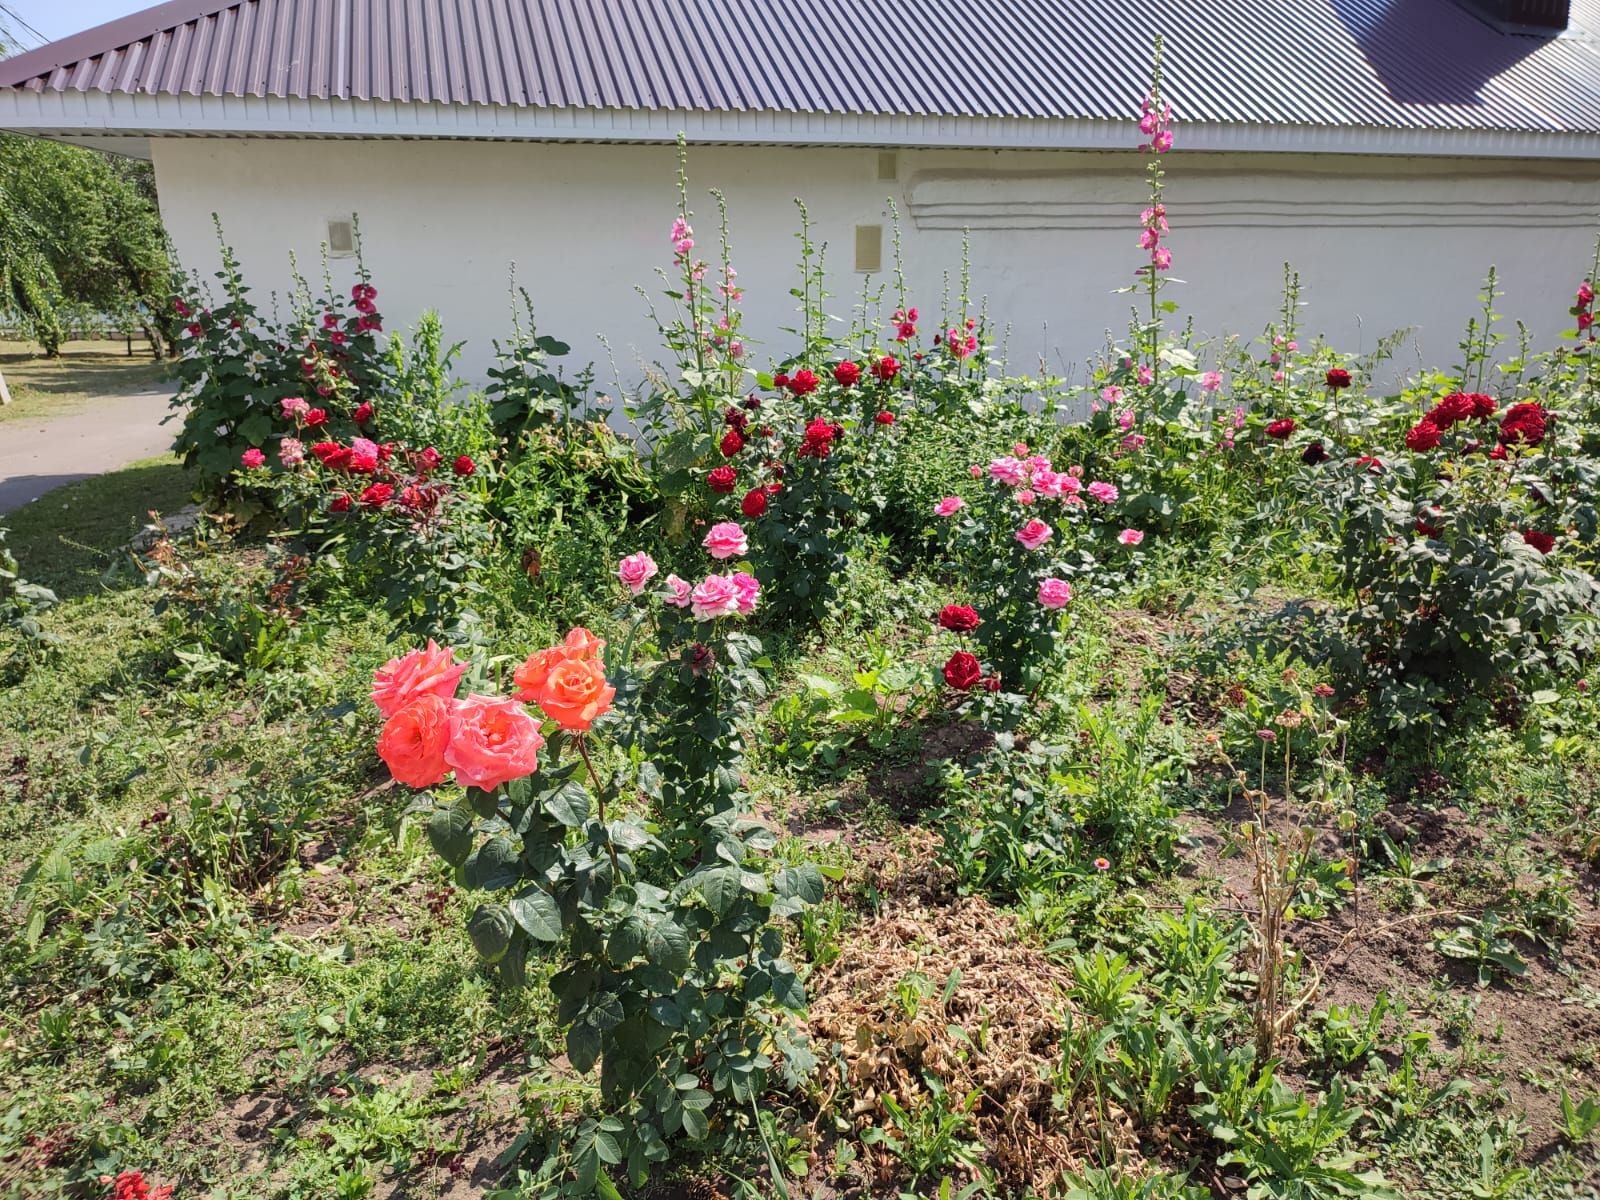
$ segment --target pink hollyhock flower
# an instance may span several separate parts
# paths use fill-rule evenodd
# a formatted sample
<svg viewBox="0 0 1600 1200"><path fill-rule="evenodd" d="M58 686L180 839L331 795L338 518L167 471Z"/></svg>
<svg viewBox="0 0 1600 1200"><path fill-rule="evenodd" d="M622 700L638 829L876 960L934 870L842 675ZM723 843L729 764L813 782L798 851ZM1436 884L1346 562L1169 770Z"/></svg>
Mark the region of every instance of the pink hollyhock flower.
<svg viewBox="0 0 1600 1200"><path fill-rule="evenodd" d="M245 468L254 469L264 466L265 462L265 455L260 449L252 447L244 451L241 456L241 463Z"/></svg>
<svg viewBox="0 0 1600 1200"><path fill-rule="evenodd" d="M278 449L280 461L285 468L293 468L303 463L305 456L304 444L298 439L285 437L280 441Z"/></svg>
<svg viewBox="0 0 1600 1200"><path fill-rule="evenodd" d="M425 648L415 649L388 662L374 672L371 697L380 714L387 719L422 696L431 694L448 700L454 697L460 676L467 670L466 664L456 662L452 649L439 647L431 638Z"/></svg>
<svg viewBox="0 0 1600 1200"><path fill-rule="evenodd" d="M743 597L730 576L720 575L710 575L694 588L691 594L691 611L696 620L707 621L738 614Z"/></svg>
<svg viewBox="0 0 1600 1200"><path fill-rule="evenodd" d="M692 586L686 581L674 574L670 574L665 581L671 592L665 597L665 603L677 607L687 607L691 604Z"/></svg>
<svg viewBox="0 0 1600 1200"><path fill-rule="evenodd" d="M992 478L1006 486L1014 488L1021 487L1027 482L1028 475L1026 465L1013 456L1002 456L990 461L989 472Z"/></svg>
<svg viewBox="0 0 1600 1200"><path fill-rule="evenodd" d="M702 543L714 559L722 560L746 554L748 550L748 540L743 530L737 523L729 521L716 524L708 532Z"/></svg>
<svg viewBox="0 0 1600 1200"><path fill-rule="evenodd" d="M739 615L747 615L755 610L758 603L761 589L759 582L754 576L746 572L738 572L731 577L736 596Z"/></svg>
<svg viewBox="0 0 1600 1200"><path fill-rule="evenodd" d="M938 501L934 509L935 515L942 518L951 516L965 506L964 500L958 496L947 496Z"/></svg>
<svg viewBox="0 0 1600 1200"><path fill-rule="evenodd" d="M1136 433L1130 433L1121 440L1121 444L1124 449L1130 451L1136 451L1142 448L1146 443L1146 439L1144 435Z"/></svg>
<svg viewBox="0 0 1600 1200"><path fill-rule="evenodd" d="M1100 481L1094 481L1088 485L1087 492L1090 497L1100 502L1109 504L1115 502L1119 497L1118 489L1111 483Z"/></svg>
<svg viewBox="0 0 1600 1200"><path fill-rule="evenodd" d="M368 473L376 469L380 459L379 446L371 440L361 437L355 437L350 444L351 457L348 465L351 471L359 473Z"/></svg>
<svg viewBox="0 0 1600 1200"><path fill-rule="evenodd" d="M1141 233L1139 240L1139 246L1141 249L1150 250L1154 248L1158 245L1160 236L1157 230L1150 228L1146 228Z"/></svg>
<svg viewBox="0 0 1600 1200"><path fill-rule="evenodd" d="M641 551L624 557L619 561L617 573L620 582L636 597L642 593L649 580L658 573L658 566L649 554Z"/></svg>
<svg viewBox="0 0 1600 1200"><path fill-rule="evenodd" d="M1142 365L1138 369L1137 374L1137 378L1140 385L1147 386L1153 383L1154 379L1152 368Z"/></svg>
<svg viewBox="0 0 1600 1200"><path fill-rule="evenodd" d="M1073 599L1073 589L1067 581L1052 577L1040 581L1038 587L1038 602L1047 609L1057 610L1062 608Z"/></svg>
<svg viewBox="0 0 1600 1200"><path fill-rule="evenodd" d="M1134 412L1130 409L1124 409L1118 415L1117 419L1119 428L1126 432L1134 426L1136 418Z"/></svg>
<svg viewBox="0 0 1600 1200"><path fill-rule="evenodd" d="M1200 378L1200 387L1207 392L1215 392L1220 389L1223 380L1220 371L1210 371L1203 374Z"/></svg>
<svg viewBox="0 0 1600 1200"><path fill-rule="evenodd" d="M1024 506L1029 506L1035 503L1037 497L1035 492L1031 489L1019 489L1015 494L1015 498L1018 504Z"/></svg>
<svg viewBox="0 0 1600 1200"><path fill-rule="evenodd" d="M1153 266L1159 270L1165 270L1171 267L1173 259L1171 250L1164 246L1153 249L1151 257Z"/></svg>
<svg viewBox="0 0 1600 1200"><path fill-rule="evenodd" d="M310 406L303 398L297 397L283 398L279 405L282 417L288 421L298 417L302 417L310 411Z"/></svg>
<svg viewBox="0 0 1600 1200"><path fill-rule="evenodd" d="M1118 536L1118 541L1125 546L1136 546L1142 543L1145 536L1143 532L1136 529L1126 528Z"/></svg>
<svg viewBox="0 0 1600 1200"><path fill-rule="evenodd" d="M537 753L545 744L536 721L516 699L473 694L458 702L450 715L450 742L444 753L444 761L455 770L457 781L464 786L491 791L510 781L531 775L537 771Z"/></svg>
<svg viewBox="0 0 1600 1200"><path fill-rule="evenodd" d="M1120 386L1112 385L1103 388L1100 394L1102 399L1108 407L1120 403L1124 395L1124 391Z"/></svg>
<svg viewBox="0 0 1600 1200"><path fill-rule="evenodd" d="M1036 551L1053 537L1053 529L1045 522L1036 518L1028 520L1015 534L1015 539L1030 551Z"/></svg>

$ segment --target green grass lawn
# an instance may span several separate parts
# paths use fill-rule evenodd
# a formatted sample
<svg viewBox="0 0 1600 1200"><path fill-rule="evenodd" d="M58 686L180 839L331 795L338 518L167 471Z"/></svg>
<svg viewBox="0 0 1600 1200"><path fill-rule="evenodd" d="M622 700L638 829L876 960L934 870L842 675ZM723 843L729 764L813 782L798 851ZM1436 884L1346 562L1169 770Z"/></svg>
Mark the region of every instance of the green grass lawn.
<svg viewBox="0 0 1600 1200"><path fill-rule="evenodd" d="M96 340L65 343L58 359L45 358L32 343L0 341L0 374L4 375L13 403L0 406L0 423L58 415L84 408L98 397L124 395L156 388L168 380L168 365L154 360L145 345L135 342L133 356L128 355L124 343Z"/></svg>

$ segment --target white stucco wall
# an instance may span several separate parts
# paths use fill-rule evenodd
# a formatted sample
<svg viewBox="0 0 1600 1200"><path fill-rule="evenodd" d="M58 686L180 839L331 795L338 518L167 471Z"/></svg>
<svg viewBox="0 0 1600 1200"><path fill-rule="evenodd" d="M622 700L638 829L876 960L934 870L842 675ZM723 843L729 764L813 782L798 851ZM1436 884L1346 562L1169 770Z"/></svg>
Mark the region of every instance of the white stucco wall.
<svg viewBox="0 0 1600 1200"><path fill-rule="evenodd" d="M469 341L462 367L477 377L509 324L507 263L534 298L541 330L573 343L573 365L596 359L605 385L611 378L599 336L608 338L626 380L660 354L638 285L658 294L676 200L675 152L672 147L428 141L169 139L151 143L163 213L183 263L208 275L219 265L210 214L217 211L260 302L288 285L290 249L314 280L327 219L359 212L366 256L389 328L402 327L428 306L441 312L449 338ZM1285 260L1302 274L1305 333L1325 332L1347 350L1370 349L1379 336L1405 325L1419 327L1409 362L1449 363L1488 266L1498 266L1507 316L1527 320L1544 346L1567 324L1570 293L1590 263L1600 218L1600 164L1189 153L1167 161L1176 298L1202 332L1254 336L1277 313ZM901 151L896 182L880 182L876 150L718 147L693 148L689 166L700 249L714 259L716 216L707 188L726 192L751 341L780 352L792 345L776 331L794 322L796 195L806 199L817 239L828 241L833 313L848 316L864 278L852 272L854 225L884 222L889 265L887 196L899 204L910 289L931 335L947 275L959 272L963 226L970 228L973 289L999 324L1010 323L1014 369L1030 369L1043 353L1056 371L1083 377L1081 362L1127 322L1128 298L1112 294L1141 262L1135 243L1143 190L1142 161L1132 153ZM348 286L352 263L334 260L335 281Z"/></svg>

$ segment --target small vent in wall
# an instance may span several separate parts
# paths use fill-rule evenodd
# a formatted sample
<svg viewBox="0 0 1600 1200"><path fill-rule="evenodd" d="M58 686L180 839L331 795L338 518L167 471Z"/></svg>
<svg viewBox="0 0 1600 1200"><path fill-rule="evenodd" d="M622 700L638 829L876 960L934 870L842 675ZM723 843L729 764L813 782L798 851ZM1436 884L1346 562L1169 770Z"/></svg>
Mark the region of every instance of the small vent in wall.
<svg viewBox="0 0 1600 1200"><path fill-rule="evenodd" d="M894 152L880 152L877 157L878 163L878 172L877 176L879 181L894 181L898 179L898 155Z"/></svg>
<svg viewBox="0 0 1600 1200"><path fill-rule="evenodd" d="M355 249L354 241L353 222L346 218L336 218L328 220L326 242L330 256L343 256L353 254Z"/></svg>
<svg viewBox="0 0 1600 1200"><path fill-rule="evenodd" d="M873 273L881 270L882 262L883 227L879 225L857 225L855 229L855 271L865 273Z"/></svg>

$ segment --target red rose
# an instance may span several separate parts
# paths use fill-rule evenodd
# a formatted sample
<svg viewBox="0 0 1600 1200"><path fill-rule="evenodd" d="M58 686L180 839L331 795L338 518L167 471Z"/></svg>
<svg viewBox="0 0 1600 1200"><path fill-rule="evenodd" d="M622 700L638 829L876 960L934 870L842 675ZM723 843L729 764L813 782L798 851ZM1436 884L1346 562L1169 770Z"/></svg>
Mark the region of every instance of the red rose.
<svg viewBox="0 0 1600 1200"><path fill-rule="evenodd" d="M347 494L340 494L334 498L330 505L330 511L335 512L345 512L349 510L351 506L351 497Z"/></svg>
<svg viewBox="0 0 1600 1200"><path fill-rule="evenodd" d="M476 465L470 456L463 454L456 459L453 465L453 473L459 477L468 477L475 473Z"/></svg>
<svg viewBox="0 0 1600 1200"><path fill-rule="evenodd" d="M857 363L847 360L836 365L833 370L833 377L840 386L848 388L853 387L859 382L861 375L861 368Z"/></svg>
<svg viewBox="0 0 1600 1200"><path fill-rule="evenodd" d="M1431 524L1419 517L1415 522L1414 527L1416 531L1423 534L1428 537L1433 538L1440 536L1443 532L1441 528Z"/></svg>
<svg viewBox="0 0 1600 1200"><path fill-rule="evenodd" d="M1414 452L1424 452L1436 448L1440 442L1440 430L1431 421L1424 419L1405 434L1405 445Z"/></svg>
<svg viewBox="0 0 1600 1200"><path fill-rule="evenodd" d="M796 397L804 396L815 390L819 382L818 377L808 369L802 369L788 380L788 386Z"/></svg>
<svg viewBox="0 0 1600 1200"><path fill-rule="evenodd" d="M354 410L353 417L354 421L358 424L364 425L370 422L373 416L373 405L369 402L363 402Z"/></svg>
<svg viewBox="0 0 1600 1200"><path fill-rule="evenodd" d="M1302 462L1308 465L1318 465L1327 461L1329 457L1322 441L1316 441L1309 444L1301 454Z"/></svg>
<svg viewBox="0 0 1600 1200"><path fill-rule="evenodd" d="M315 428L326 424L328 419L327 412L321 408L313 408L308 410L304 417L304 424L309 427Z"/></svg>
<svg viewBox="0 0 1600 1200"><path fill-rule="evenodd" d="M894 413L887 411L881 411L876 414L874 420L877 425L884 426L894 425L895 419Z"/></svg>
<svg viewBox="0 0 1600 1200"><path fill-rule="evenodd" d="M990 675L982 679L982 686L988 691L995 694L1001 690L1001 678L997 675Z"/></svg>
<svg viewBox="0 0 1600 1200"><path fill-rule="evenodd" d="M942 628L954 632L969 632L977 628L982 623L979 615L971 606L950 604L941 609L937 619L938 623Z"/></svg>
<svg viewBox="0 0 1600 1200"><path fill-rule="evenodd" d="M312 448L313 455L326 467L333 470L344 470L349 467L353 454L352 450L335 442L315 443Z"/></svg>
<svg viewBox="0 0 1600 1200"><path fill-rule="evenodd" d="M1327 371L1325 379L1326 385L1329 389L1338 390L1350 387L1352 380L1349 370L1341 368L1332 368Z"/></svg>
<svg viewBox="0 0 1600 1200"><path fill-rule="evenodd" d="M797 451L798 457L828 458L832 443L842 432L842 428L821 418L815 418L807 425L802 442Z"/></svg>
<svg viewBox="0 0 1600 1200"><path fill-rule="evenodd" d="M1296 430L1296 422L1288 417L1271 422L1267 425L1265 432L1269 437L1280 440L1286 439Z"/></svg>
<svg viewBox="0 0 1600 1200"><path fill-rule="evenodd" d="M901 365L893 356L885 356L872 362L871 371L875 378L886 383L894 379L901 369Z"/></svg>
<svg viewBox="0 0 1600 1200"><path fill-rule="evenodd" d="M724 418L725 425L742 433L746 430L749 417L742 409L731 407L725 411Z"/></svg>
<svg viewBox="0 0 1600 1200"><path fill-rule="evenodd" d="M437 467L443 458L435 447L429 446L420 453L419 458L421 464L429 473ZM384 447L380 447L380 456Z"/></svg>
<svg viewBox="0 0 1600 1200"><path fill-rule="evenodd" d="M1477 393L1468 394L1473 406L1473 417L1480 419L1487 419L1493 415L1497 407L1497 403L1493 397Z"/></svg>
<svg viewBox="0 0 1600 1200"><path fill-rule="evenodd" d="M718 494L731 494L735 487L737 479L737 473L732 466L725 465L712 469L707 476L707 484L711 491Z"/></svg>
<svg viewBox="0 0 1600 1200"><path fill-rule="evenodd" d="M1357 458L1357 465L1366 469L1371 473L1383 473L1383 465L1379 459L1373 456L1367 455Z"/></svg>
<svg viewBox="0 0 1600 1200"><path fill-rule="evenodd" d="M785 373L780 372L774 375L773 380L773 385L775 389L784 389L790 386L790 377Z"/></svg>
<svg viewBox="0 0 1600 1200"><path fill-rule="evenodd" d="M949 686L965 692L980 681L982 674L981 665L975 656L965 651L959 651L951 656L943 668L943 677Z"/></svg>
<svg viewBox="0 0 1600 1200"><path fill-rule="evenodd" d="M1549 555L1554 548L1555 541L1553 536L1547 532L1536 530L1524 530L1521 535L1525 543L1534 548L1543 555Z"/></svg>
<svg viewBox="0 0 1600 1200"><path fill-rule="evenodd" d="M764 489L758 487L747 492L741 502L741 511L747 517L754 519L764 515L768 505L767 494Z"/></svg>
<svg viewBox="0 0 1600 1200"><path fill-rule="evenodd" d="M1442 431L1447 430L1455 424L1471 418L1474 414L1476 406L1473 396L1458 392L1448 395L1438 402L1425 418L1435 425Z"/></svg>
<svg viewBox="0 0 1600 1200"><path fill-rule="evenodd" d="M731 458L738 454L744 447L745 441L738 429L730 428L725 434L720 443L720 450L724 457Z"/></svg>
<svg viewBox="0 0 1600 1200"><path fill-rule="evenodd" d="M1507 444L1525 443L1530 446L1538 445L1546 436L1548 414L1538 403L1524 402L1512 406L1500 423L1501 432L1500 440Z"/></svg>
<svg viewBox="0 0 1600 1200"><path fill-rule="evenodd" d="M389 483L375 483L364 489L359 498L359 502L364 506L370 508L380 508L386 505L393 497L394 489Z"/></svg>

